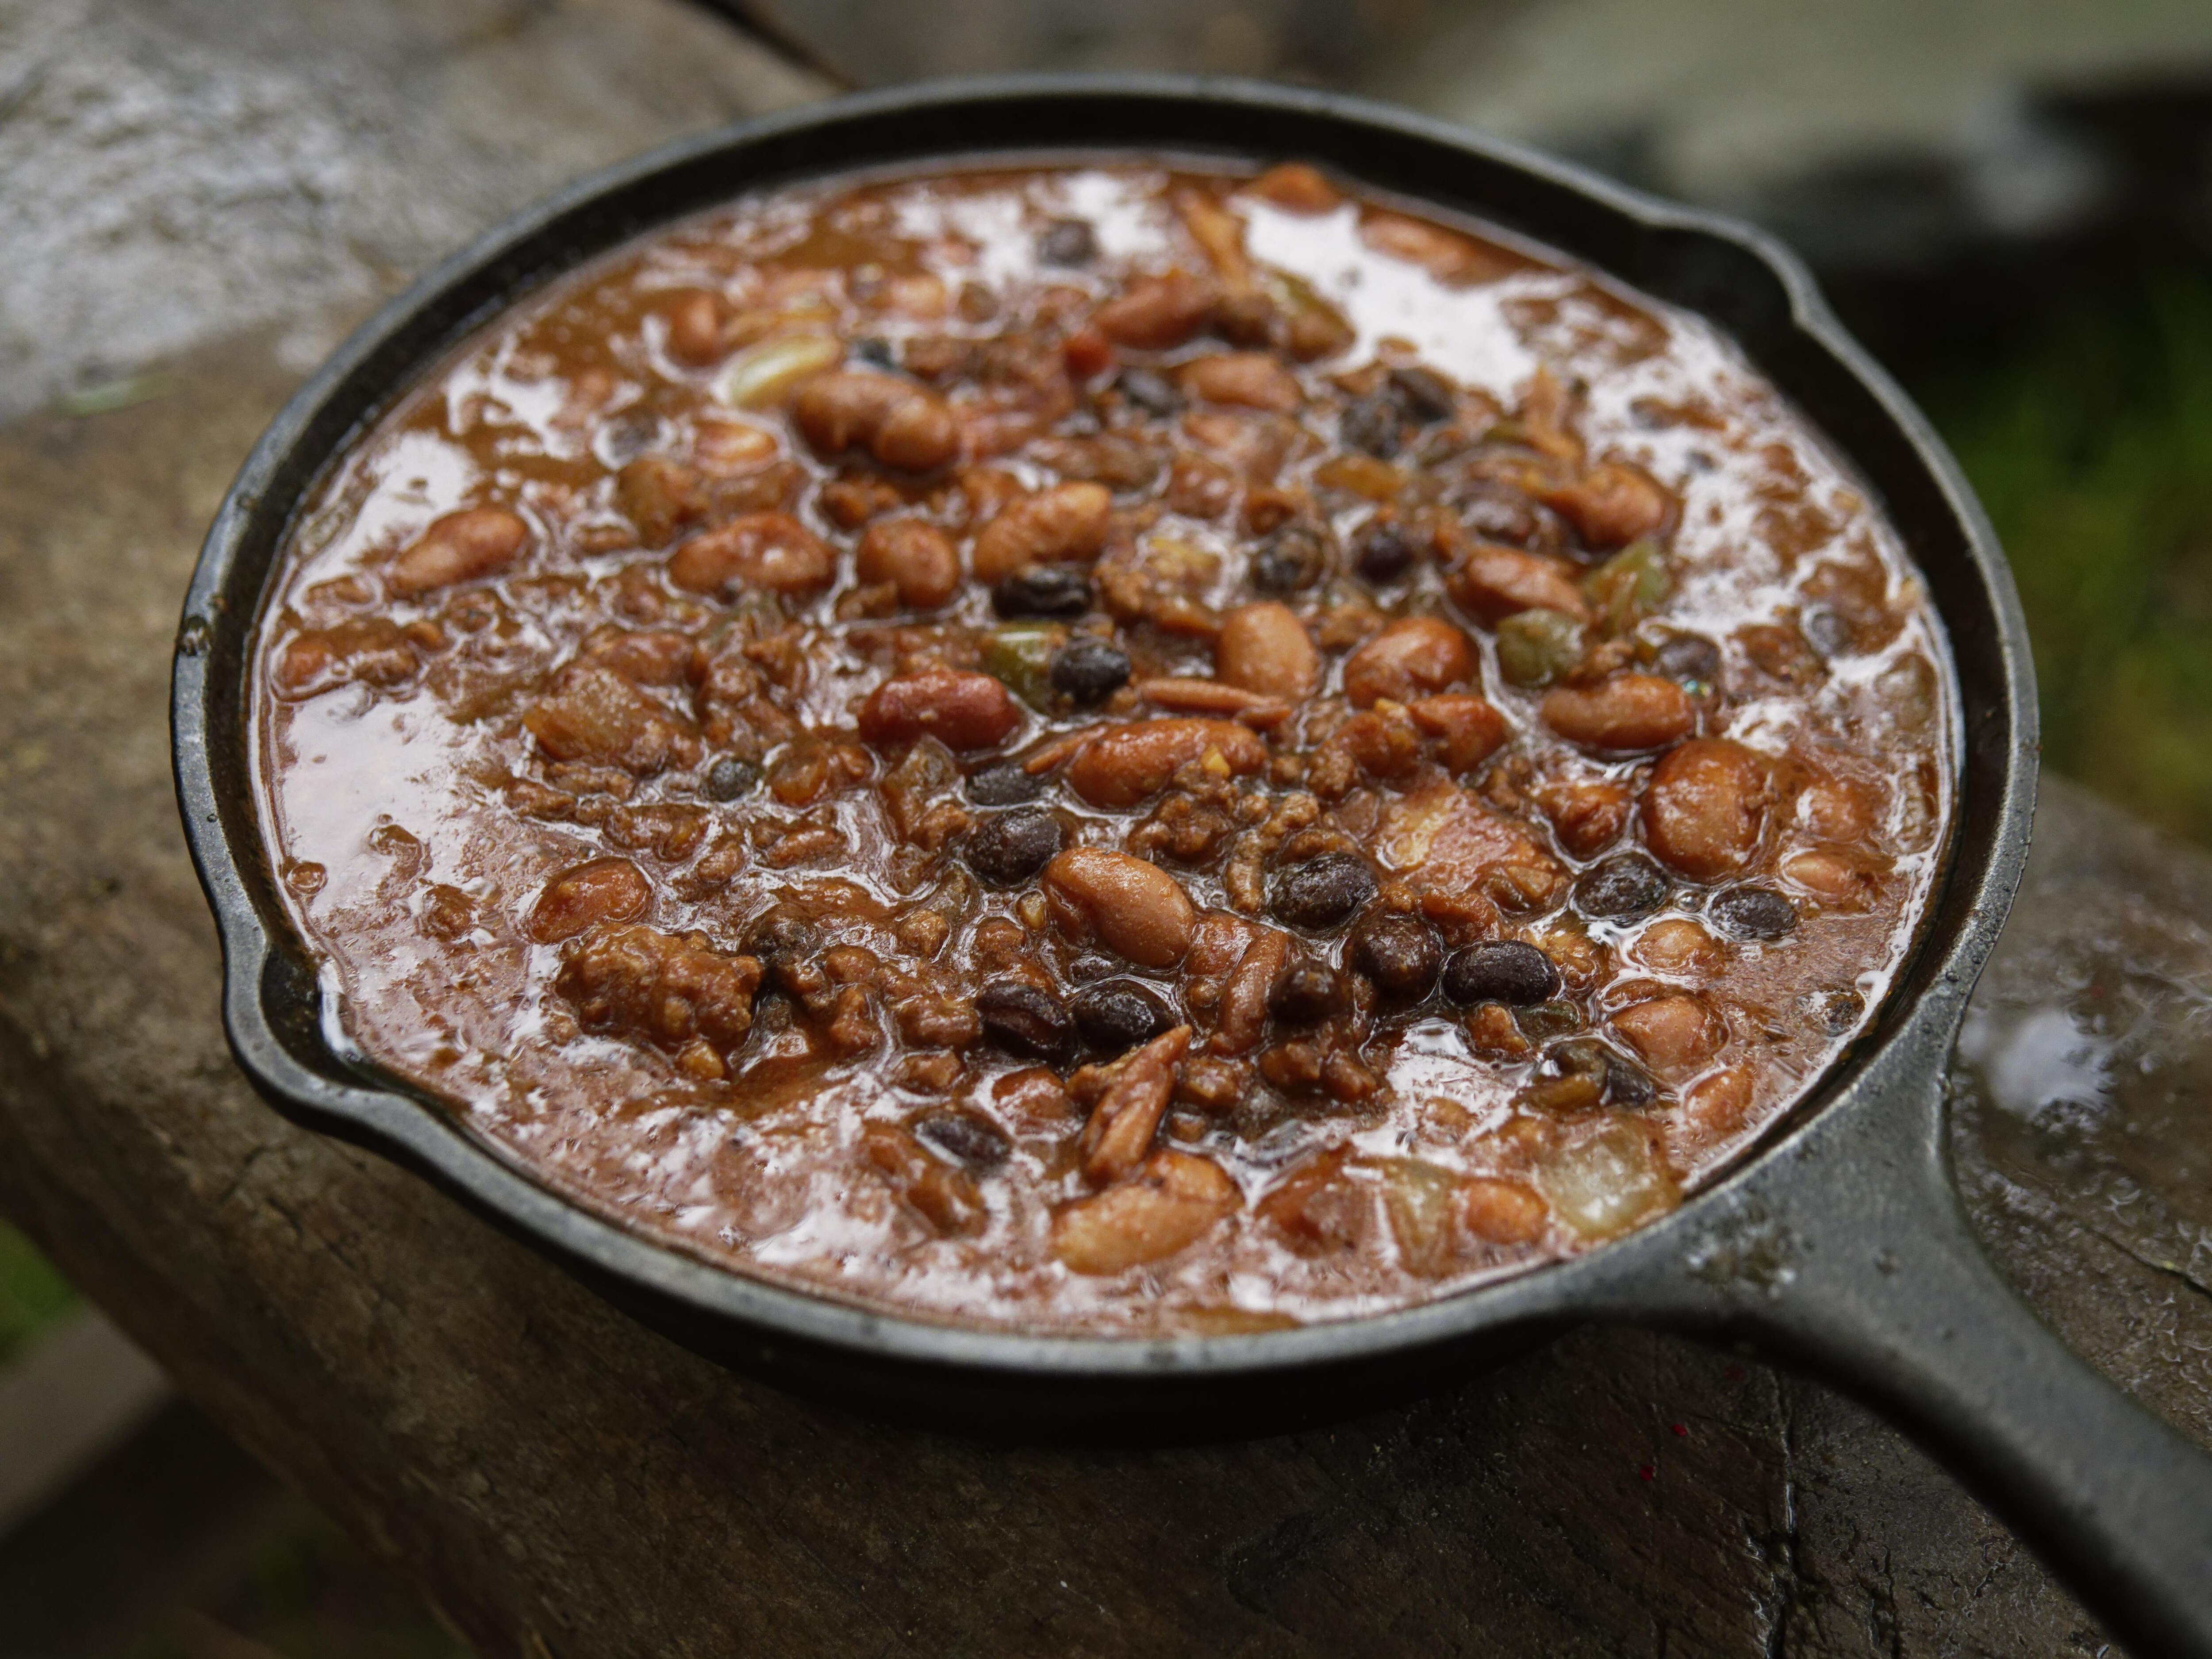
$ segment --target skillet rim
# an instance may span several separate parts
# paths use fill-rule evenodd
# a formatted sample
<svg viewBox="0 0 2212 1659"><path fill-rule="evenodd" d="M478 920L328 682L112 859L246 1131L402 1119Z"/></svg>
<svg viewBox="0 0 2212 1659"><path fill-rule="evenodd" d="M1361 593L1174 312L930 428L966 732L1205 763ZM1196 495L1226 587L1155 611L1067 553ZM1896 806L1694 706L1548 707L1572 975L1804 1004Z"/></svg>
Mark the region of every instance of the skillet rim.
<svg viewBox="0 0 2212 1659"><path fill-rule="evenodd" d="M173 685L173 757L187 841L222 934L225 1024L238 1061L265 1096L298 1121L397 1158L613 1295L632 1291L771 1365L793 1349L981 1378L1048 1384L1222 1382L1301 1369L1381 1364L1487 1340L1633 1297L1638 1275L1681 1272L1754 1181L1808 1154L1808 1129L1893 1090L1934 1083L1969 989L2001 930L2025 856L2034 790L2035 702L2023 616L1996 538L1954 464L1911 403L1842 329L1796 256L1755 227L1638 191L1539 153L1429 118L1341 94L1198 76L1054 74L931 82L814 103L676 143L582 179L510 217L432 269L364 323L288 402L249 456L210 527L185 603ZM243 670L276 553L299 501L345 446L453 343L538 283L711 199L634 219L623 209L687 168L731 162L722 200L747 189L882 165L1085 149L1081 141L1003 142L978 118L1114 112L1154 136L1090 141L1091 148L1285 154L1264 131L1270 118L1329 139L1296 147L1370 185L1504 224L1649 293L1653 285L1510 211L1378 179L1347 157L1378 143L1470 165L1596 215L1589 223L1688 260L1686 282L1743 282L1746 257L1785 301L1765 351L1694 300L1658 295L1709 318L1801 406L1803 399L1769 360L1776 349L1810 349L1799 374L1830 374L1870 404L1871 437L1902 441L1887 477L1878 479L1863 447L1808 410L1817 428L1877 489L1923 574L1929 542L1954 542L1960 568L1945 574L1987 609L1995 653L1985 699L1970 698L1963 630L1942 603L1957 692L1959 778L1948 860L1913 951L1866 1035L1753 1151L1668 1216L1587 1254L1413 1307L1276 1331L1231 1335L1101 1336L969 1328L857 1304L754 1279L632 1233L538 1183L419 1094L370 1084L322 1042L308 972L276 943L285 927L257 902L249 869L267 870L249 799L219 787L218 766L252 763ZM834 130L850 138L902 120L927 131L959 118L975 142L926 145L763 172L759 157ZM1896 522L1893 483L1923 487L1942 520L1931 538ZM1161 125L1200 128L1225 112L1252 118L1252 137L1218 146L1158 133ZM599 210L599 240L538 259L538 245ZM452 297L489 281L497 292L432 325L427 343L408 344ZM226 602L258 544L269 550L246 606ZM1988 798L1967 793L1978 762Z"/></svg>

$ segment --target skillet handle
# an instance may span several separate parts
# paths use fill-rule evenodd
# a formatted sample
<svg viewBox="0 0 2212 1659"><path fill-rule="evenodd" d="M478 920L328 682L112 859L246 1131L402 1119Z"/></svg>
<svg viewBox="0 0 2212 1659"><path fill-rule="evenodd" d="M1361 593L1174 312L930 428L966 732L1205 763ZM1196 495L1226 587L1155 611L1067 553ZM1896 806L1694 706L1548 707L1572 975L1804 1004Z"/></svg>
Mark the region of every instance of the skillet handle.
<svg viewBox="0 0 2212 1659"><path fill-rule="evenodd" d="M1703 1226L1667 1278L1665 1323L1748 1340L1868 1401L1924 1445L2030 1545L2118 1638L2141 1659L2212 1659L2212 1459L2076 1358L2001 1276L1975 1240L1948 1175L1943 1109L1923 1076L1815 1122L1801 1154L1746 1182L1715 1222Z"/></svg>

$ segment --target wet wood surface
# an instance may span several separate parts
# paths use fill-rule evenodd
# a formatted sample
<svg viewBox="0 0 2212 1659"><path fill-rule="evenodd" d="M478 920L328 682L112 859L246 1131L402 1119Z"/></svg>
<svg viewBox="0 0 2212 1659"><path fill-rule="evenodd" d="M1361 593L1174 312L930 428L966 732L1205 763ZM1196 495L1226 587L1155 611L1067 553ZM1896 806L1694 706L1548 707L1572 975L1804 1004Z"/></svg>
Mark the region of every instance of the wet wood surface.
<svg viewBox="0 0 2212 1659"><path fill-rule="evenodd" d="M176 99L170 142L118 199L167 203L180 246L155 321L132 320L133 234L52 218L44 256L82 264L82 281L1 289L12 328L51 334L0 363L0 1206L249 1449L318 1500L488 1655L952 1654L2066 1654L2099 1652L2105 1638L2007 1533L1897 1435L1818 1383L1662 1334L1587 1328L1419 1405L1295 1437L1158 1452L1010 1451L879 1425L731 1376L637 1327L544 1261L380 1159L295 1129L259 1101L229 1062L218 1023L216 943L179 835L168 775L165 688L179 599L207 520L251 441L343 324L455 240L585 166L819 88L672 0L523 5L256 0L195 31L183 6L81 6L40 23L33 88L0 123L0 161L49 162L79 189L131 169L129 100ZM1996 1255L2079 1349L2202 1442L2212 1433L2212 868L2061 785L2047 795L2030 890L1980 1000L1958 1074L1961 1178ZM9 86L28 48L6 38Z"/></svg>

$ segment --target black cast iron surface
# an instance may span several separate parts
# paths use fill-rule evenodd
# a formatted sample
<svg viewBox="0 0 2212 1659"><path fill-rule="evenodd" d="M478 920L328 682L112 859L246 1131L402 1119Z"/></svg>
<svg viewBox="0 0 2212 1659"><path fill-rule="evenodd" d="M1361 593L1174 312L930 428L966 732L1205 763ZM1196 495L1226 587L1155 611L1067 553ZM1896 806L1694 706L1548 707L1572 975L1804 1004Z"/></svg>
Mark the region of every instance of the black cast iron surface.
<svg viewBox="0 0 2212 1659"><path fill-rule="evenodd" d="M738 1367L937 1423L1096 1439L1250 1432L1417 1392L1572 1322L1604 1318L1664 1325L1775 1350L1872 1401L1917 1435L2046 1556L2087 1604L2140 1653L2212 1656L2212 1463L2069 1353L1992 1271L1969 1235L1948 1179L1941 1077L1973 981L2001 930L2025 853L2034 786L2035 709L2027 640L2008 572L1978 507L1922 418L1836 325L1800 264L1755 230L1633 192L1558 162L1405 113L1328 94L1207 80L1053 76L939 84L818 105L678 145L576 185L494 232L425 277L363 327L292 400L252 453L211 529L185 607L172 694L177 785L187 835L225 942L225 1024L246 1073L287 1114L415 1167L659 1328ZM247 709L249 652L268 578L293 514L331 459L465 334L538 284L647 229L746 191L869 166L1109 149L1320 161L1363 182L1520 231L1720 325L1856 465L1904 538L1948 629L1959 675L1961 769L1951 866L1921 945L1867 1038L1754 1158L1660 1222L1589 1255L1434 1304L1357 1321L1245 1336L1085 1340L958 1328L857 1308L746 1279L640 1239L566 1204L459 1127L447 1109L336 1058L323 1042L314 969L278 902L252 811Z"/></svg>

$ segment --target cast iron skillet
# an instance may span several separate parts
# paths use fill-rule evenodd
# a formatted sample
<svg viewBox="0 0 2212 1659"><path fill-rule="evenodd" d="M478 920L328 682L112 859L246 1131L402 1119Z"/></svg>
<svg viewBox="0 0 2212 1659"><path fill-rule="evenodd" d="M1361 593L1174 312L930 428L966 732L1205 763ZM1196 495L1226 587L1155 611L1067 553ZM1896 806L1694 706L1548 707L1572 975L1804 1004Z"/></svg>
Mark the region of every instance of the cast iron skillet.
<svg viewBox="0 0 2212 1659"><path fill-rule="evenodd" d="M1969 991L2006 918L2030 831L2037 744L2030 655L2011 580L1983 514L1923 419L1836 325L1801 264L1765 235L1450 127L1340 96L1234 82L1149 77L1028 77L930 86L852 98L740 125L603 173L527 211L437 269L362 328L287 406L251 456L212 527L186 601L173 682L175 768L185 827L225 941L227 1028L240 1062L280 1109L423 1172L618 1302L708 1353L775 1380L944 1425L1097 1439L1248 1433L1435 1387L1571 1321L1626 1320L1754 1344L1856 1391L1915 1433L2054 1563L2087 1603L2138 1652L2212 1656L2212 1463L2070 1354L1993 1271L1971 1237L1948 1179L1942 1075ZM1134 1340L1035 1336L951 1328L819 1299L714 1268L621 1231L555 1197L406 1087L341 1062L322 1040L315 974L276 896L252 808L246 698L250 642L287 524L330 459L464 335L547 279L653 227L750 190L884 163L1116 149L1321 162L1367 184L1502 223L1717 322L1853 461L1905 540L1946 622L1957 660L1963 719L1959 817L1948 872L1923 942L1868 1036L1757 1157L1657 1224L1583 1257L1431 1304L1362 1320L1262 1334Z"/></svg>

